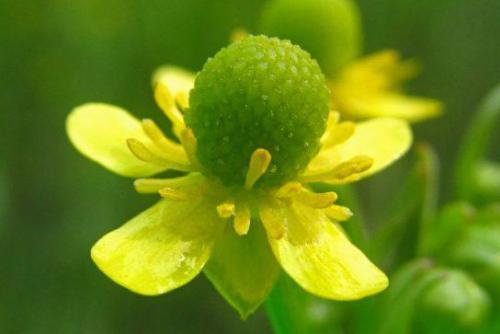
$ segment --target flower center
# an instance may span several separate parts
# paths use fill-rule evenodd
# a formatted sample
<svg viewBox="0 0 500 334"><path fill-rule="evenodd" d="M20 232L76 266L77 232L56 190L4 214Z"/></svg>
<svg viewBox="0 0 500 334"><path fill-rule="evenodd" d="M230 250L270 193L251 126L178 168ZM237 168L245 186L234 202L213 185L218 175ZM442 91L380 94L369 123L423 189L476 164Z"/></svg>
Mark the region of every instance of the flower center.
<svg viewBox="0 0 500 334"><path fill-rule="evenodd" d="M325 130L329 107L329 92L323 75L316 61L312 59L309 54L290 42L263 36L251 36L220 51L206 63L196 79L195 86L190 95L190 108L186 112L186 123L192 129L197 141L197 157L207 172L219 178L225 185L243 185L252 153L259 148L265 149L271 153L272 160L266 173L261 177L256 185L277 185L292 179L303 170L319 150L321 136Z"/></svg>

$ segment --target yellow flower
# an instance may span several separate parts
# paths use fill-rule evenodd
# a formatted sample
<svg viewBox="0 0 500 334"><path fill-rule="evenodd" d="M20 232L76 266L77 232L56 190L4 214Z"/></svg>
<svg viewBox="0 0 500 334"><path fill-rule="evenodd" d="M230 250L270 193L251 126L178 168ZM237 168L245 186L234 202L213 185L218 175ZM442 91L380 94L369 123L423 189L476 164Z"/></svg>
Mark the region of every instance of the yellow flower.
<svg viewBox="0 0 500 334"><path fill-rule="evenodd" d="M401 61L398 53L393 50L385 50L373 54L354 62L341 71L337 78L331 81L332 98L334 106L346 117L356 119L379 117L393 117L402 119L412 122L416 122L440 115L442 108L441 104L438 100L404 95L401 91L401 83L416 75L418 68L414 61Z"/></svg>
<svg viewBox="0 0 500 334"><path fill-rule="evenodd" d="M321 297L338 300L354 300L382 291L388 284L387 277L350 242L337 224L353 215L348 208L335 204L337 196L334 192L314 193L308 189L307 182L323 182L331 184L342 184L355 181L379 171L400 157L408 148L413 138L405 121L389 118L379 118L360 123L339 122L339 114L331 111L326 131L321 139L321 150L296 180L271 188L253 187L268 169L273 156L265 149L256 149L250 159L244 187L225 187L217 178L208 176L196 155L197 143L192 131L185 124L182 111L188 107L188 95L194 81L194 75L175 67L163 67L154 76L154 95L158 105L173 124L173 131L181 144L166 137L151 119L138 120L119 107L100 103L89 103L75 108L67 118L67 132L72 143L81 153L119 175L138 178L133 184L139 193L161 195L159 202L99 240L92 248L91 255L98 267L115 282L139 294L154 295L165 293L186 284L203 270L223 296L245 317L256 309L268 294L281 268L306 290ZM169 178L146 178L169 169L185 172L184 176Z"/></svg>

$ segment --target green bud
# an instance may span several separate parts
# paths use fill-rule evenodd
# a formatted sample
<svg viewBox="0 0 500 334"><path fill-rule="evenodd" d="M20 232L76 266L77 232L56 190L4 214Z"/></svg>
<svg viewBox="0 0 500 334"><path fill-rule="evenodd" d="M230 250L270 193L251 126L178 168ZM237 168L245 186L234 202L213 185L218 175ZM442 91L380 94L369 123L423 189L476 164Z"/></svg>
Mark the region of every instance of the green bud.
<svg viewBox="0 0 500 334"><path fill-rule="evenodd" d="M495 298L500 300L500 287L498 283L500 280L500 203L496 203L481 210L474 219L474 223L469 226L450 248L446 252L447 255L446 260L452 264L468 270L472 276L494 294Z"/></svg>
<svg viewBox="0 0 500 334"><path fill-rule="evenodd" d="M333 77L342 68L359 54L361 46L361 33L359 12L354 2L349 0L276 0L269 3L262 14L261 31L266 35L289 39L311 53L318 61L323 70L328 77Z"/></svg>
<svg viewBox="0 0 500 334"><path fill-rule="evenodd" d="M290 42L264 36L250 36L219 51L213 58L208 60L196 79L195 86L190 95L190 107L186 114L186 123L192 129L197 140L197 158L209 173L219 178L225 185L243 185L251 156L255 149L262 148L268 150L272 156L271 164L266 173L259 181L257 185L276 185L291 179L304 169L319 150L321 137L325 129L329 110L329 91L324 77L316 61L312 59L308 53Z"/></svg>
<svg viewBox="0 0 500 334"><path fill-rule="evenodd" d="M429 288L421 298L420 306L422 311L429 314L433 319L441 317L461 327L474 327L480 325L488 313L490 308L490 300L486 292L471 278L464 272L457 270L444 270L442 277Z"/></svg>

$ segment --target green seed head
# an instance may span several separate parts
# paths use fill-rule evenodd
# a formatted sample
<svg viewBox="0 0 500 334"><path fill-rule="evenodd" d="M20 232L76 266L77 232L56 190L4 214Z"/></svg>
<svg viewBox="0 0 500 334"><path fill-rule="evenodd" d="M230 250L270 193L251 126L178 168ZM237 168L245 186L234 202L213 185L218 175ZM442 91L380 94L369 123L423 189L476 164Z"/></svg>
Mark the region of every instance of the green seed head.
<svg viewBox="0 0 500 334"><path fill-rule="evenodd" d="M195 86L190 95L190 107L186 114L186 123L193 131L198 143L197 156L201 164L213 175L217 176L227 185L243 185L251 155L258 148L268 149L272 156L272 160L268 170L257 185L276 185L291 179L303 170L319 149L319 140L325 129L329 108L329 92L323 75L316 61L312 59L309 54L290 42L263 36L252 36L219 51L214 58L208 60L196 79Z"/></svg>
<svg viewBox="0 0 500 334"><path fill-rule="evenodd" d="M325 74L331 78L346 64L359 54L361 43L361 35L360 22L358 10L353 1L347 0L275 0L270 2L262 14L261 31L266 35L289 39L311 53L318 61Z"/></svg>

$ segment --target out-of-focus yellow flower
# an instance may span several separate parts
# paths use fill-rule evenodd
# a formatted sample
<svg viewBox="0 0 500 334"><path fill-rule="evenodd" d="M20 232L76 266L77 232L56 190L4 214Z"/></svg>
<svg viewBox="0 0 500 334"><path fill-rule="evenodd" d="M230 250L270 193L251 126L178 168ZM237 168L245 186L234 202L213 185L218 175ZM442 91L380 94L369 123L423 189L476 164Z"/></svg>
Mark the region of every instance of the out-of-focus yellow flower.
<svg viewBox="0 0 500 334"><path fill-rule="evenodd" d="M442 110L442 104L436 100L405 95L401 90L401 84L416 75L418 71L418 66L413 60L403 61L395 50L384 50L353 62L340 72L337 78L331 81L331 87L334 106L347 118L358 119L378 117L393 117L415 122L438 116Z"/></svg>
<svg viewBox="0 0 500 334"><path fill-rule="evenodd" d="M250 159L244 187L226 187L217 179L206 175L196 156L197 143L192 131L185 125L183 112L188 106L188 95L194 81L194 75L175 67L163 67L154 76L154 94L158 105L173 124L173 131L179 142L167 138L151 119L138 120L119 107L100 103L89 103L75 108L67 118L67 132L72 143L81 153L119 175L138 178L133 185L139 193L157 193L162 200L98 241L91 250L92 258L100 269L117 283L139 294L158 295L186 284L203 270L223 296L245 317L256 309L269 293L281 267L304 289L318 296L338 300L354 300L379 292L388 285L387 277L350 242L337 224L353 215L348 208L335 204L337 196L334 192L314 193L307 187L307 182L323 182L331 184L342 184L355 181L379 171L400 157L411 145L412 135L406 122L391 118L379 118L359 123L339 122L339 113L331 112L326 131L321 140L322 148L303 173L295 179L273 188L253 187L266 172L273 157L266 149L256 149ZM185 176L170 178L146 178L169 169L185 172Z"/></svg>

